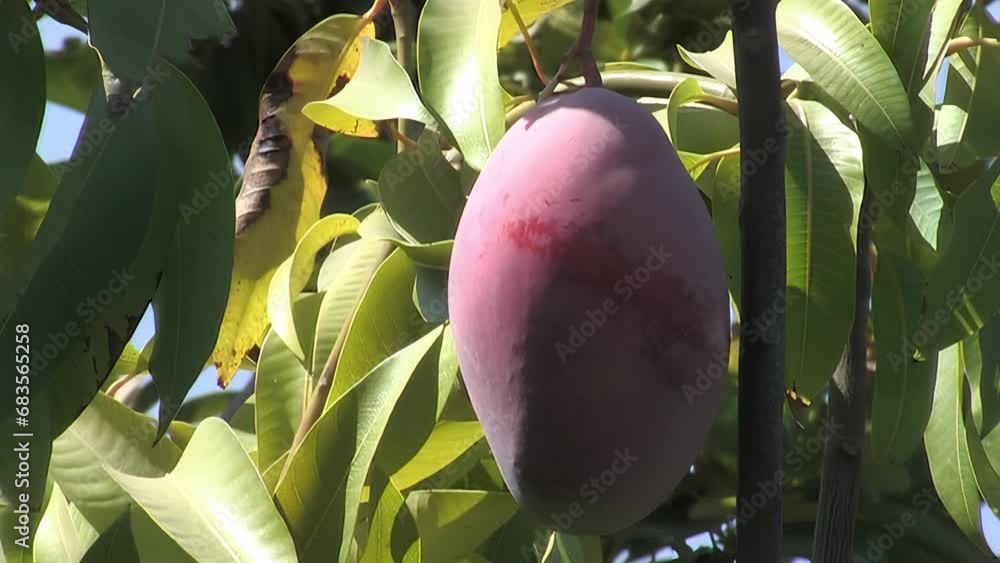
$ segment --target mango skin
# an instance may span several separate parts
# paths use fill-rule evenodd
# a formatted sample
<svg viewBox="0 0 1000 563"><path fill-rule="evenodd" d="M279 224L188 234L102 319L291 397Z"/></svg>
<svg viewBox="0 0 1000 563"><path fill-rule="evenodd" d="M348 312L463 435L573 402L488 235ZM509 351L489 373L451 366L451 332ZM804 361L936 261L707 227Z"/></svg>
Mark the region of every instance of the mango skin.
<svg viewBox="0 0 1000 563"><path fill-rule="evenodd" d="M727 373L729 342L729 304L722 256L707 210L666 135L650 113L630 99L601 88L588 88L547 100L514 124L501 140L477 180L459 224L451 261L448 292L449 312L461 370L471 401L508 487L524 508L553 529L576 534L609 534L636 523L669 498L694 461L717 414L726 382L701 376Z"/></svg>

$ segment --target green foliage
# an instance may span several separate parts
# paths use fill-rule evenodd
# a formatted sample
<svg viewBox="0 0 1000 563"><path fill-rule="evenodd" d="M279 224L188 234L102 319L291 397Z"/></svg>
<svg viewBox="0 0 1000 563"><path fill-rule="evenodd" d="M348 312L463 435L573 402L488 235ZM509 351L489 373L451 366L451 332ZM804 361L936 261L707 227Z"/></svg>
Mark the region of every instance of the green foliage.
<svg viewBox="0 0 1000 563"><path fill-rule="evenodd" d="M911 112L904 88L892 66L892 62L876 40L846 5L837 0L808 1L804 0L793 0L780 2L778 12L778 32L782 47L802 66L812 79L842 106L852 113L860 123L893 147L913 146L913 126Z"/></svg>
<svg viewBox="0 0 1000 563"><path fill-rule="evenodd" d="M501 19L500 3L472 0L429 0L421 13L417 42L417 65L421 92L428 107L453 134L458 147L469 164L476 169L480 169L504 132L503 95L498 76L496 41Z"/></svg>
<svg viewBox="0 0 1000 563"><path fill-rule="evenodd" d="M4 134L0 146L0 209L6 208L20 190L33 157L35 143L40 133L45 102L46 78L41 40L37 29L33 23L25 2L13 1L0 4L0 34L9 44L0 55L0 67L12 77L17 77L17 87L5 87L0 95L0 119L4 124Z"/></svg>
<svg viewBox="0 0 1000 563"><path fill-rule="evenodd" d="M390 37L367 30L355 50L341 48L357 18L340 16L336 46L352 64L311 66L311 34L298 44L292 78L308 78L315 87L300 114L284 114L299 139L313 139L315 124L334 130L326 162L376 202L358 209L355 200L326 201L318 221L294 222L304 208L320 209L321 185L272 221L282 247L273 278L244 279L266 289L267 331L241 366L255 373L254 395L234 413L236 391L185 399L217 342L224 310L232 303L236 177L220 129L224 112L206 97L230 71L202 53L205 43L233 37L234 20L221 2L128 3L92 0L72 3L89 18L90 45L74 41L45 54L24 1L0 3L0 34L17 44L0 55L0 71L17 79L0 94L4 138L0 159L0 341L13 342L17 324L29 322L37 365L32 371L32 550L15 546L12 456L0 456L0 561L170 562L187 561L495 562L598 563L622 551L675 546L679 561L733 561L736 463L736 393L730 393L702 455L673 498L640 526L606 538L566 536L526 517L508 492L464 389L448 322L447 277L455 229L471 185L504 132L519 115L509 93L536 95L538 82L509 5L475 0L427 0L414 31L415 78ZM810 555L820 471L825 388L842 358L853 320L858 225L873 224L877 257L871 301L874 372L855 554L862 555L894 524L915 519L889 551L889 560L979 562L989 551L982 534L981 503L1000 511L1000 277L995 277L1000 176L1000 29L979 3L870 0L870 26L840 0L782 0L776 13L780 41L797 65L784 75L787 277L786 346L787 387L812 402L786 418L786 552ZM658 119L702 193L720 241L737 318L741 292L740 181L762 163L740 161L733 42L722 4L658 0L606 1L593 46L608 86L636 99ZM550 76L579 31L580 2L515 0ZM86 112L85 128L69 162L49 165L34 153L46 99ZM419 123L423 133L394 155L386 127L399 118ZM155 381L130 406L108 390L150 370ZM127 342L150 302L156 310L156 337L141 350ZM320 164L299 155L281 188L321 178ZM683 541L707 531L716 545L692 551ZM259 84L228 104L257 108ZM879 204L871 216L858 215L865 189ZM734 346L726 385L735 388L739 354ZM7 429L13 421L12 401L3 401L0 418ZM937 72L948 61L945 92L936 92ZM158 420L143 414L159 398ZM741 319L758 330L767 319ZM5 431L0 448L14 447Z"/></svg>

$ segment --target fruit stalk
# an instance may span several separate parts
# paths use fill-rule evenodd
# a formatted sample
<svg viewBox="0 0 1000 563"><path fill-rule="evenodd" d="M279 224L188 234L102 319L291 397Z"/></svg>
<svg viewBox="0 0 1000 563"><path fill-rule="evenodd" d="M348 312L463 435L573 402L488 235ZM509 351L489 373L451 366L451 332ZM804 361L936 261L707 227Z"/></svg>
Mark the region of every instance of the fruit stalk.
<svg viewBox="0 0 1000 563"><path fill-rule="evenodd" d="M777 563L782 561L782 528L781 479L776 477L783 468L783 428L782 423L785 381L785 313L772 307L786 289L786 248L783 113L775 18L776 0L732 0L735 63L740 105L739 109L741 161L747 163L753 154L767 154L765 146L778 147L754 174L742 174L740 219L742 252L742 291L741 316L744 328L765 315L775 319L759 339L742 338L739 371L739 459L738 514L756 513L752 518L737 520L737 560L758 563ZM750 505L752 498L759 499L762 485L776 494L767 495L763 506Z"/></svg>
<svg viewBox="0 0 1000 563"><path fill-rule="evenodd" d="M871 191L866 183L860 214L857 237L855 315L849 346L846 367L834 374L829 393L829 420L832 428L843 429L832 435L825 447L812 560L815 563L847 563L853 552L855 523L857 518L863 453L865 442L865 424L867 399L867 380L868 308L872 286L872 263L871 226L876 218L877 210L871 208Z"/></svg>
<svg viewBox="0 0 1000 563"><path fill-rule="evenodd" d="M562 62L555 75L538 97L539 103L550 96L561 81L574 59L580 63L581 73L585 80L585 87L601 87L603 83L601 75L593 55L592 47L593 37L596 27L597 16L600 5L600 0L585 0L581 30L575 43L563 58Z"/></svg>

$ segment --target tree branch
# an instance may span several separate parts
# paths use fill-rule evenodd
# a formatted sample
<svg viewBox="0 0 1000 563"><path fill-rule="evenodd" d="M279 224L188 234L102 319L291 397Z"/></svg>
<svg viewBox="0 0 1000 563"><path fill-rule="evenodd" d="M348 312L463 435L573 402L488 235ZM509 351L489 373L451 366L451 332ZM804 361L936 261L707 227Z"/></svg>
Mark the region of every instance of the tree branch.
<svg viewBox="0 0 1000 563"><path fill-rule="evenodd" d="M389 0L390 8L394 24L396 43L396 58L409 77L411 82L416 84L416 54L414 49L417 29L417 10L412 0ZM403 137L413 140L419 139L421 126L418 122L400 118L398 128ZM402 153L407 147L406 143L400 139L397 150Z"/></svg>
<svg viewBox="0 0 1000 563"><path fill-rule="evenodd" d="M871 208L871 191L866 183L861 210L857 238L855 315L847 356L846 368L835 372L829 392L829 419L832 435L825 448L812 559L813 563L848 563L853 553L855 525L858 507L863 453L865 442L865 424L867 404L867 356L869 303L872 288L871 227L876 219L877 212Z"/></svg>
<svg viewBox="0 0 1000 563"><path fill-rule="evenodd" d="M779 563L782 559L781 471L783 467L784 345L785 314L774 306L786 289L786 263L783 112L775 17L776 0L732 0L734 46L739 104L741 163L749 162L754 154L770 155L752 174L742 174L740 219L742 252L742 293L741 316L745 327L766 314L775 319L758 339L742 338L739 371L739 453L738 514L747 514L742 509L761 496L761 486L777 491L773 495L768 492L763 507L756 503L751 507L757 513L751 518L737 520L737 560L755 563Z"/></svg>

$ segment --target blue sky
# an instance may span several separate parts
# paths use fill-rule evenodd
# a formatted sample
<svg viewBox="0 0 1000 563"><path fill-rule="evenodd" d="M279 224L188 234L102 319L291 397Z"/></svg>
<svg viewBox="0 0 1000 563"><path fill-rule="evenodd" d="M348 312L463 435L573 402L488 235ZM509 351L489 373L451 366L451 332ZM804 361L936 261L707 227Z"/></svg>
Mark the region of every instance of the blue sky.
<svg viewBox="0 0 1000 563"><path fill-rule="evenodd" d="M47 103L43 125L36 152L47 162L51 163L68 160L83 122L83 115L79 112L57 104ZM58 24L47 17L39 22L43 44L46 50L58 50L66 38L77 37L85 40L87 38L71 28ZM984 508L983 517L987 538L994 551L1000 553L1000 522L989 510ZM132 341L140 350L154 333L154 322L151 309L141 321ZM217 390L214 369L208 369L202 373L189 396L195 396ZM250 375L246 372L239 372L230 388L241 389ZM791 66L791 61L783 51L780 55L782 71ZM939 102L944 90L944 68L938 80L938 90ZM995 4L989 8L994 17L1000 17L1000 4ZM697 539L696 545L708 545L708 540L706 536ZM660 560L665 560L673 550L665 550L660 553Z"/></svg>

